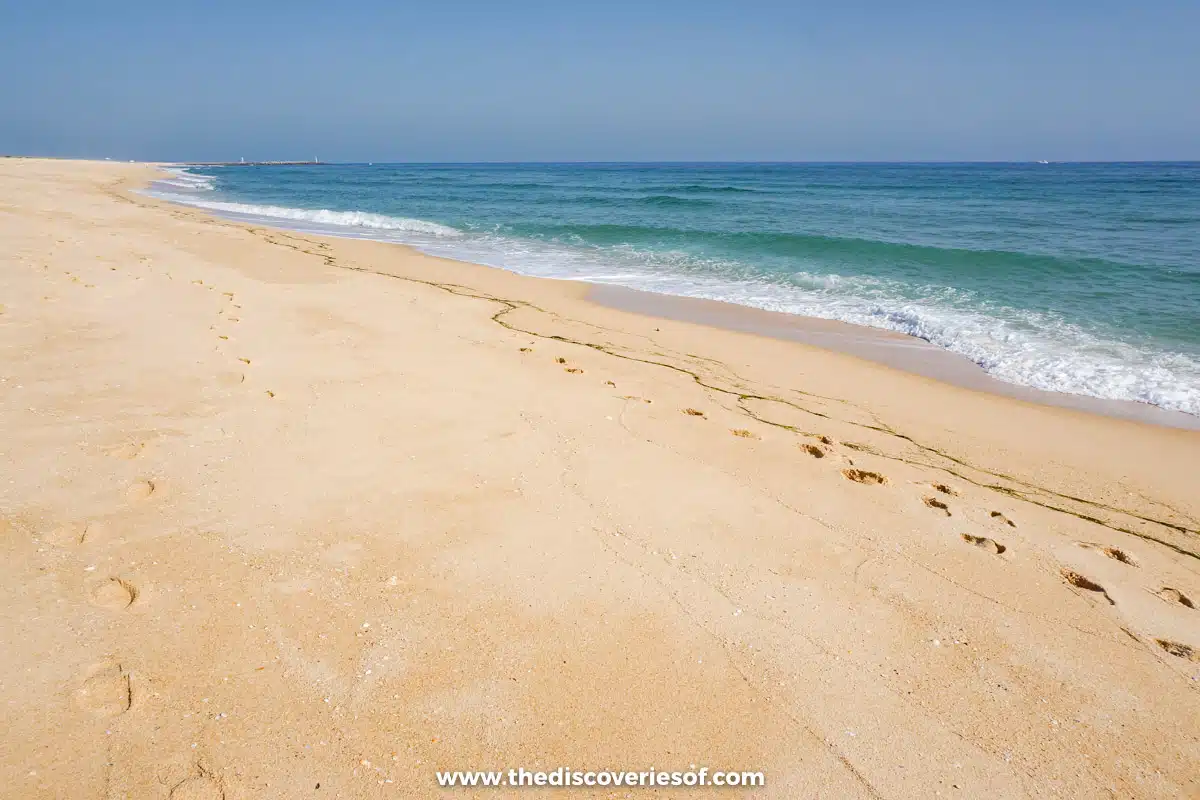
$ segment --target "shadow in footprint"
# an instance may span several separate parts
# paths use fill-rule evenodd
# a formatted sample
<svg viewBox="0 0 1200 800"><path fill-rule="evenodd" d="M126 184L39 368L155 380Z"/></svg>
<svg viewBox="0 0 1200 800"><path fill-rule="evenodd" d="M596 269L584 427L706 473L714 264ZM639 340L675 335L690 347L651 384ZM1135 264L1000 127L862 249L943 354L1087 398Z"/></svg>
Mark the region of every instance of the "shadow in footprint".
<svg viewBox="0 0 1200 800"><path fill-rule="evenodd" d="M925 506L942 511L948 517L952 515L947 504L935 497L924 497L923 500Z"/></svg>
<svg viewBox="0 0 1200 800"><path fill-rule="evenodd" d="M870 485L887 485L887 478L881 474L856 468L843 470L842 473L845 478L854 482Z"/></svg>
<svg viewBox="0 0 1200 800"><path fill-rule="evenodd" d="M169 800L224 800L226 795L219 782L210 776L207 772L201 771L200 774L188 778L173 787L170 791L168 796Z"/></svg>
<svg viewBox="0 0 1200 800"><path fill-rule="evenodd" d="M1002 513L998 511L991 511L990 516L991 518L1015 528L1016 524Z"/></svg>
<svg viewBox="0 0 1200 800"><path fill-rule="evenodd" d="M125 712L131 707L132 697L129 677L120 664L113 662L103 662L91 668L81 686L76 692L76 700L80 708L91 713L102 716L114 716Z"/></svg>
<svg viewBox="0 0 1200 800"><path fill-rule="evenodd" d="M1094 550L1100 552L1109 558L1130 566L1137 567L1137 563L1133 558L1123 551L1117 548L1098 544L1081 542L1079 546L1085 549Z"/></svg>
<svg viewBox="0 0 1200 800"><path fill-rule="evenodd" d="M88 522L72 522L56 527L45 535L46 541L58 545L74 545L81 544L86 540Z"/></svg>
<svg viewBox="0 0 1200 800"><path fill-rule="evenodd" d="M693 408L684 408L683 413L690 416L705 417L704 412Z"/></svg>
<svg viewBox="0 0 1200 800"><path fill-rule="evenodd" d="M1185 644L1160 638L1154 640L1158 646L1171 655L1185 659L1194 662L1200 663L1200 653L1190 646Z"/></svg>
<svg viewBox="0 0 1200 800"><path fill-rule="evenodd" d="M952 496L957 496L958 492L946 484L935 483L930 485L935 491Z"/></svg>
<svg viewBox="0 0 1200 800"><path fill-rule="evenodd" d="M1070 585L1080 589L1101 594L1112 606L1116 604L1107 593L1103 586L1072 570L1063 569L1061 572L1063 579Z"/></svg>
<svg viewBox="0 0 1200 800"><path fill-rule="evenodd" d="M826 451L820 447L812 444L801 444L800 446L806 453L815 458L824 458L826 455Z"/></svg>
<svg viewBox="0 0 1200 800"><path fill-rule="evenodd" d="M133 584L120 578L111 578L98 585L91 593L91 600L94 605L113 610L121 610L128 607L136 600L138 592Z"/></svg>
<svg viewBox="0 0 1200 800"><path fill-rule="evenodd" d="M143 480L133 484L126 489L125 494L126 498L131 501L136 501L143 500L150 497L155 491L157 487L153 481L147 480Z"/></svg>
<svg viewBox="0 0 1200 800"><path fill-rule="evenodd" d="M962 533L961 538L965 541L978 547L998 555L1006 552L1006 546L986 537L978 536Z"/></svg>
<svg viewBox="0 0 1200 800"><path fill-rule="evenodd" d="M1194 610L1195 606L1192 600L1178 590L1170 587L1164 587L1155 594L1161 599L1169 603L1181 605Z"/></svg>

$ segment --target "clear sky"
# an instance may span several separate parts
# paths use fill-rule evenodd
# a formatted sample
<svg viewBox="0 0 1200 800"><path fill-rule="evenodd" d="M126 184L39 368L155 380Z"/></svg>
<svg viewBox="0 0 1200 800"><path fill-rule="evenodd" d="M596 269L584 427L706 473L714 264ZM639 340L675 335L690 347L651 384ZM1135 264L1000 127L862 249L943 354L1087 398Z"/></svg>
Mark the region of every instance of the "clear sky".
<svg viewBox="0 0 1200 800"><path fill-rule="evenodd" d="M431 2L226 0L6 0L0 16L0 152L155 160L322 158L341 161L612 160L1200 160L1200 2L1084 0L786 2L677 0Z"/></svg>

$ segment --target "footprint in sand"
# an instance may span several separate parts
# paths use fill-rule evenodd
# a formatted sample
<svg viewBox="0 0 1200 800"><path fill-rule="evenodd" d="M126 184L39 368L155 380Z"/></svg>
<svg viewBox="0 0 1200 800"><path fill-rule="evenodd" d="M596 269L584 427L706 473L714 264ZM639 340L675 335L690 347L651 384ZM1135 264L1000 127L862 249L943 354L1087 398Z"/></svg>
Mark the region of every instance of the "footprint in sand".
<svg viewBox="0 0 1200 800"><path fill-rule="evenodd" d="M872 485L886 485L888 482L887 478L881 474L865 470L856 468L852 469L846 469L842 471L843 476L847 479L858 483Z"/></svg>
<svg viewBox="0 0 1200 800"><path fill-rule="evenodd" d="M1170 640L1155 638L1155 643L1166 652L1174 656L1188 660L1193 662L1200 663L1200 652L1191 646Z"/></svg>
<svg viewBox="0 0 1200 800"><path fill-rule="evenodd" d="M583 374L584 370L580 368L569 367L565 369L565 372L575 374Z"/></svg>
<svg viewBox="0 0 1200 800"><path fill-rule="evenodd" d="M71 522L59 526L46 534L46 541L56 545L75 544L81 544L85 541L88 522Z"/></svg>
<svg viewBox="0 0 1200 800"><path fill-rule="evenodd" d="M132 706L132 695L129 677L120 664L111 660L95 665L87 671L87 676L75 694L76 702L81 709L100 716L115 716L125 712Z"/></svg>
<svg viewBox="0 0 1200 800"><path fill-rule="evenodd" d="M823 458L827 455L826 450L813 444L804 443L800 445L801 449L803 450L811 456L818 459Z"/></svg>
<svg viewBox="0 0 1200 800"><path fill-rule="evenodd" d="M121 610L130 606L137 598L138 593L136 587L131 583L123 579L114 577L103 582L93 589L90 596L91 602L98 607L114 610Z"/></svg>
<svg viewBox="0 0 1200 800"><path fill-rule="evenodd" d="M1063 568L1060 572L1064 580L1070 585L1080 589L1101 594L1111 606L1116 604L1109 595L1103 586L1074 571Z"/></svg>
<svg viewBox="0 0 1200 800"><path fill-rule="evenodd" d="M652 403L652 400L633 395L626 395L621 397L621 399L629 401L640 401L648 404Z"/></svg>
<svg viewBox="0 0 1200 800"><path fill-rule="evenodd" d="M1002 513L998 511L990 511L990 518L996 521L1015 528L1016 524Z"/></svg>
<svg viewBox="0 0 1200 800"><path fill-rule="evenodd" d="M533 348L529 347L522 347L518 350L523 353L532 352Z"/></svg>
<svg viewBox="0 0 1200 800"><path fill-rule="evenodd" d="M691 416L701 417L701 418L705 417L705 413L699 410L692 408L686 408L682 410L684 414Z"/></svg>
<svg viewBox="0 0 1200 800"><path fill-rule="evenodd" d="M568 360L562 357L555 358L555 362L559 364L566 364Z"/></svg>
<svg viewBox="0 0 1200 800"><path fill-rule="evenodd" d="M125 490L125 497L132 502L142 501L150 497L156 490L156 484L150 480L137 481Z"/></svg>
<svg viewBox="0 0 1200 800"><path fill-rule="evenodd" d="M105 451L108 456L125 460L131 460L137 458L144 452L145 446L144 442L133 441L120 444Z"/></svg>
<svg viewBox="0 0 1200 800"><path fill-rule="evenodd" d="M1097 551L1112 559L1124 564L1135 567L1138 566L1135 560L1125 552L1117 548L1109 546L1093 543L1079 542L1079 546L1085 549Z"/></svg>
<svg viewBox="0 0 1200 800"><path fill-rule="evenodd" d="M957 496L959 493L951 487L945 484L937 483L932 483L929 487L940 493L952 496Z"/></svg>
<svg viewBox="0 0 1200 800"><path fill-rule="evenodd" d="M943 512L948 517L952 515L947 504L935 497L929 496L931 497L923 497L922 501L926 506Z"/></svg>
<svg viewBox="0 0 1200 800"><path fill-rule="evenodd" d="M743 438L754 439L760 438L752 432L746 429L732 429L731 432L734 436Z"/></svg>
<svg viewBox="0 0 1200 800"><path fill-rule="evenodd" d="M1164 587L1154 594L1168 603L1181 605L1194 610L1195 606L1192 600L1178 590L1170 587Z"/></svg>
<svg viewBox="0 0 1200 800"><path fill-rule="evenodd" d="M616 383L610 380L606 380L604 385L612 388L616 388Z"/></svg>
<svg viewBox="0 0 1200 800"><path fill-rule="evenodd" d="M52 530L46 536L46 541L59 545L81 545L105 538L109 532L109 527L103 522L93 521L67 523Z"/></svg>
<svg viewBox="0 0 1200 800"><path fill-rule="evenodd" d="M986 537L972 535L964 533L960 536L963 540L975 546L997 555L1004 553L1007 549L1006 546Z"/></svg>
<svg viewBox="0 0 1200 800"><path fill-rule="evenodd" d="M208 773L201 769L198 774L188 778L175 785L170 791L168 796L170 800L224 800L226 795L219 782Z"/></svg>

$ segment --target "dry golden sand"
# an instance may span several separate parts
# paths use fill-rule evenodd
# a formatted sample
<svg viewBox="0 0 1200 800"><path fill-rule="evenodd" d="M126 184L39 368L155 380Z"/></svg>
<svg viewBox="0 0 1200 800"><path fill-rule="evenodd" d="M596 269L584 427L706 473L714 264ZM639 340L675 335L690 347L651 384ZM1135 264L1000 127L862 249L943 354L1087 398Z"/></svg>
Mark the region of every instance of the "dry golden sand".
<svg viewBox="0 0 1200 800"><path fill-rule="evenodd" d="M626 313L585 302L583 288L423 256L393 245L305 236L218 220L129 194L152 170L132 165L0 160L0 543L0 795L17 798L436 797L435 768L763 769L769 785L758 796L851 798L1194 797L1200 792L1200 434L1093 416L955 388L813 347Z"/></svg>

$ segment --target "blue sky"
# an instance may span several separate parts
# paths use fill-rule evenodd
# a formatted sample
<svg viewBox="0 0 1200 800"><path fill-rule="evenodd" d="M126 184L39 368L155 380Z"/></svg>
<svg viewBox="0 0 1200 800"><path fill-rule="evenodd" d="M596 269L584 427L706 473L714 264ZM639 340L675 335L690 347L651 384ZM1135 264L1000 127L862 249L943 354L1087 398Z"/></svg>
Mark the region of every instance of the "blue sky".
<svg viewBox="0 0 1200 800"><path fill-rule="evenodd" d="M0 153L172 160L297 158L382 161L595 160L1071 160L1200 159L1200 3L1191 2L969 2L635 2L347 2L337 3L208 0L81 2L6 3L0 31Z"/></svg>

